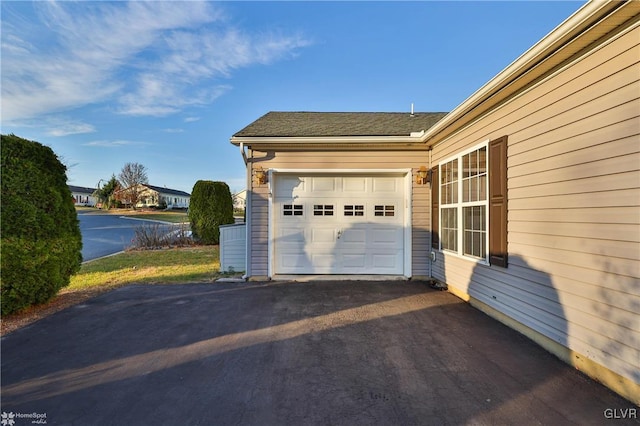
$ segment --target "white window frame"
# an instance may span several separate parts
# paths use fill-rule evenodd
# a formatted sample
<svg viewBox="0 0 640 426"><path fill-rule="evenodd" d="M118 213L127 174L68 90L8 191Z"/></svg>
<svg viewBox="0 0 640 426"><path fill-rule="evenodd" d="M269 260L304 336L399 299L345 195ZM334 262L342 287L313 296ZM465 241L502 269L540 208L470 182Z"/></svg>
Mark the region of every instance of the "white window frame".
<svg viewBox="0 0 640 426"><path fill-rule="evenodd" d="M438 164L438 174L440 181L442 174L442 166L447 163L457 160L457 201L454 203L446 204L442 203L442 189L441 182L436 182L439 186L438 196L441 197L438 208L439 210L439 228L441 235L439 245L439 249L442 253L478 263L489 264L489 173L489 139L474 146L442 160ZM486 151L485 161L487 170L485 182L485 200L481 201L477 201L463 202L463 157L472 152L477 151L484 147ZM472 207L475 206L485 206L485 258L480 258L475 256L464 254L464 222L463 211L464 207ZM456 208L457 226L457 251L442 248L442 221L443 215L442 210L449 208Z"/></svg>

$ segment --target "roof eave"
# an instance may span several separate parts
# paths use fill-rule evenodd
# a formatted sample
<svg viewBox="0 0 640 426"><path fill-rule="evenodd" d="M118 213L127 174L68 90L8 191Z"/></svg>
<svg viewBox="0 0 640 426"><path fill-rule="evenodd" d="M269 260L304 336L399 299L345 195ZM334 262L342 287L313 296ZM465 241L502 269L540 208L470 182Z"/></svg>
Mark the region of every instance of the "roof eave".
<svg viewBox="0 0 640 426"><path fill-rule="evenodd" d="M246 146L260 145L265 146L285 145L294 144L301 146L307 145L348 144L362 145L379 144L401 144L414 143L418 144L422 143L422 138L424 131L420 132L416 132L413 136L315 136L293 137L262 137L234 136L230 138L231 143L237 146L243 144Z"/></svg>

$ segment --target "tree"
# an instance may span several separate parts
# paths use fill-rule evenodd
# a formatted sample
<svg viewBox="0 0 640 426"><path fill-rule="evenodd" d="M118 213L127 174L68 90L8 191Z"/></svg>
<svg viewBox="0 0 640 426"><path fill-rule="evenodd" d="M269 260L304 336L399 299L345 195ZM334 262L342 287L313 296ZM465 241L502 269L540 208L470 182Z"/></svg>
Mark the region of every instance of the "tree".
<svg viewBox="0 0 640 426"><path fill-rule="evenodd" d="M120 184L114 174L109 181L102 186L102 188L97 188L94 195L105 208L109 209L115 205L115 200L114 195L115 191L119 189Z"/></svg>
<svg viewBox="0 0 640 426"><path fill-rule="evenodd" d="M126 204L130 204L134 210L136 205L139 202L141 193L145 190L139 186L148 183L148 179L145 166L139 163L126 163L123 167L119 175L119 180L122 187L123 188L120 194L120 199Z"/></svg>
<svg viewBox="0 0 640 426"><path fill-rule="evenodd" d="M2 316L32 305L45 302L57 294L60 289L68 285L72 274L79 270L82 259L82 238L71 192L67 184L66 169L52 149L34 141L30 141L11 134L0 136L2 178L1 183L1 264L2 274L0 286Z"/></svg>
<svg viewBox="0 0 640 426"><path fill-rule="evenodd" d="M189 208L189 218L192 232L194 237L206 244L219 244L219 229L220 225L230 224L234 223L232 198L230 190L227 184L223 182L219 182L199 180L194 186L192 191Z"/></svg>

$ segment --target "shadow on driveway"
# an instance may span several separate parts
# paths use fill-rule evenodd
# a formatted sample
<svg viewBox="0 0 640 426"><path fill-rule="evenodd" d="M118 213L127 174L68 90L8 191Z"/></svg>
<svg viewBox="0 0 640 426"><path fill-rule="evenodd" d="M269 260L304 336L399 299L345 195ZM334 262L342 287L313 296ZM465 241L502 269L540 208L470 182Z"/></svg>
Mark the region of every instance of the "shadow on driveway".
<svg viewBox="0 0 640 426"><path fill-rule="evenodd" d="M575 371L522 336L447 293L434 291L419 282L353 282L334 282L249 284L200 284L176 286L128 286L97 297L2 338L2 412L46 414L47 424L204 424L438 424L603 424L605 409L627 409L634 405ZM16 425L32 423L30 419L16 418Z"/></svg>

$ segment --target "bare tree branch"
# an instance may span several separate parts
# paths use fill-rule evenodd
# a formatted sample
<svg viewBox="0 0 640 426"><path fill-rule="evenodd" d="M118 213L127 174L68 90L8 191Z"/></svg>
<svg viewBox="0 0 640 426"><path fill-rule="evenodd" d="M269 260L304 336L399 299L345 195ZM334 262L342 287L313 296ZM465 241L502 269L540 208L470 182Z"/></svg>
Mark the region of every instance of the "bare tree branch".
<svg viewBox="0 0 640 426"><path fill-rule="evenodd" d="M140 199L140 194L144 189L140 187L140 185L149 183L145 166L139 163L126 163L123 167L118 178L121 184L124 189L121 198L133 208L134 208Z"/></svg>

